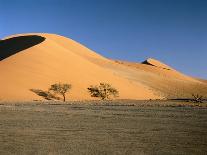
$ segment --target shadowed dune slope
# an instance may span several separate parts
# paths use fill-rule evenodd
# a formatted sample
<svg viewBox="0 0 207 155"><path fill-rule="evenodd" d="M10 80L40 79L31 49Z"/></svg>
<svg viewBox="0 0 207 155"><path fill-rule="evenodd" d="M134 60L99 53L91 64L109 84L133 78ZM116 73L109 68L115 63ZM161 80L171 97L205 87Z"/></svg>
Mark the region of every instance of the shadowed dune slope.
<svg viewBox="0 0 207 155"><path fill-rule="evenodd" d="M0 42L0 83L1 87L0 92L0 100L5 101L27 101L43 99L39 96L30 90L32 89L43 90L47 90L50 85L59 82L72 84L72 89L67 95L67 100L88 100L92 99L87 91L87 87L91 85L95 85L101 82L106 82L111 84L118 89L120 93L119 96L120 99L158 99L168 97L174 98L179 97L185 97L197 90L205 95L206 92L207 84L199 80L189 77L154 59L149 59L142 63L135 63L110 60L96 53L76 42L62 36L51 34L36 33L34 34L21 34L8 37Z"/></svg>
<svg viewBox="0 0 207 155"><path fill-rule="evenodd" d="M40 36L34 35L30 35L26 36L23 36L15 37L3 40L0 40L0 61L8 57L21 51L36 45L44 41L45 39L45 38Z"/></svg>

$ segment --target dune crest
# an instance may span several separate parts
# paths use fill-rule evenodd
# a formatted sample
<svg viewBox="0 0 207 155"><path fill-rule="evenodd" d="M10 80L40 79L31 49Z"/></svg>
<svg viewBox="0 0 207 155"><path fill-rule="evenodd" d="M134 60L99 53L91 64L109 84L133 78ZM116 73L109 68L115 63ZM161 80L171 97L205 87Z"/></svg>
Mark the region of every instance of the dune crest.
<svg viewBox="0 0 207 155"><path fill-rule="evenodd" d="M157 67L164 69L171 70L172 68L165 64L160 62L161 61L156 60L152 58L148 58L148 59L141 63L144 64L145 64Z"/></svg>
<svg viewBox="0 0 207 155"><path fill-rule="evenodd" d="M72 84L72 89L67 95L67 100L90 100L92 99L87 91L87 87L91 85L95 85L101 82L107 82L119 90L119 99L159 99L169 97L171 92L179 90L182 85L183 89L181 97L191 93L195 86L199 88L196 88L203 93L205 93L206 83L196 79L189 77L154 59L148 59L143 63L136 63L110 60L74 41L65 37L53 34L35 33L29 34L19 34L8 37L0 41L0 82L1 86L0 93L0 100L5 101L21 101L42 100L44 99L29 90L34 89L47 90L50 86L52 84L59 82L69 83ZM21 38L17 43L6 42L9 40L17 40L17 38ZM165 87L172 86L173 91L169 91ZM35 39L27 41L30 36L37 38ZM6 46L9 47L9 44L12 45L8 52ZM175 93L170 97L176 97ZM191 91L186 91L187 88Z"/></svg>

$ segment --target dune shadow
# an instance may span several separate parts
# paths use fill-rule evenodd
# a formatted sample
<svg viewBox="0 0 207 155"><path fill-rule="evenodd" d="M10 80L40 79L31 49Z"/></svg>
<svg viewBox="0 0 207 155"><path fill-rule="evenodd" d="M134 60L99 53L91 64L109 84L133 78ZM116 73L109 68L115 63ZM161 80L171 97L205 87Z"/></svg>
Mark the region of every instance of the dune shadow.
<svg viewBox="0 0 207 155"><path fill-rule="evenodd" d="M0 61L9 57L23 50L27 49L40 43L44 41L45 39L46 38L36 35L30 35L26 36L20 36L7 39L3 40L0 40Z"/></svg>
<svg viewBox="0 0 207 155"><path fill-rule="evenodd" d="M51 100L55 99L56 100L60 100L61 98L56 96L48 91L46 91L38 89L30 89L30 91L31 91L37 95L42 97L47 100Z"/></svg>
<svg viewBox="0 0 207 155"><path fill-rule="evenodd" d="M160 67L152 64L150 63L146 60L141 63L145 65L149 65L155 67L156 67L167 70L171 70L168 68Z"/></svg>
<svg viewBox="0 0 207 155"><path fill-rule="evenodd" d="M146 60L140 63L142 63L143 64L152 66L156 67L156 66L150 63Z"/></svg>

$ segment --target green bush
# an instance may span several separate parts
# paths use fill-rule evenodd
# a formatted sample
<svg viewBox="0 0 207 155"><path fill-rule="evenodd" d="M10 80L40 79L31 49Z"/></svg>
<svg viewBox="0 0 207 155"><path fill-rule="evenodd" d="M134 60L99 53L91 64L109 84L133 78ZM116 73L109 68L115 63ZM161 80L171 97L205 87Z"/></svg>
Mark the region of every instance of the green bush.
<svg viewBox="0 0 207 155"><path fill-rule="evenodd" d="M51 87L49 89L49 91L51 91L55 93L55 94L59 94L62 95L63 99L64 103L66 99L65 95L68 91L69 93L69 90L73 87L69 84L63 83L64 84L60 83L58 83L51 85Z"/></svg>
<svg viewBox="0 0 207 155"><path fill-rule="evenodd" d="M110 84L106 83L101 83L97 86L91 86L88 88L87 88L92 98L93 97L97 97L102 99L103 100L108 99L111 97L109 96L118 97L119 92L118 91L117 89L113 88Z"/></svg>

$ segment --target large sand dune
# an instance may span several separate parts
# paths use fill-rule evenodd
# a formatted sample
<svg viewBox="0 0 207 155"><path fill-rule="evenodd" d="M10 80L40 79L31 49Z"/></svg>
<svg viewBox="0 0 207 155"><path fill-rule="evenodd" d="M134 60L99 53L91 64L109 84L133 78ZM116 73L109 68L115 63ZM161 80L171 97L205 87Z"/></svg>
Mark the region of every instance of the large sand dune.
<svg viewBox="0 0 207 155"><path fill-rule="evenodd" d="M88 93L86 88L91 85L95 85L101 82L106 82L111 84L118 89L120 93L119 96L120 99L150 99L173 98L181 98L188 97L193 93L207 94L207 83L202 80L198 80L187 76L164 64L154 59L148 59L142 63L134 63L108 59L96 53L76 42L70 39L58 35L50 34L34 33L36 34L21 34L8 37L0 41L0 83L1 87L0 92L0 100L5 101L29 101L43 99L31 91L29 89L36 89L47 90L50 85L59 82L72 84L72 89L67 95L67 100L88 100L92 99Z"/></svg>

